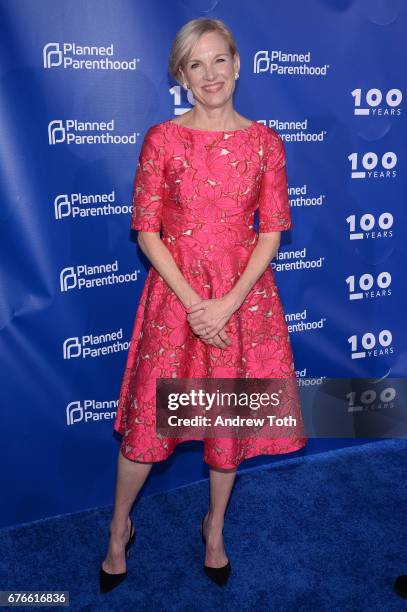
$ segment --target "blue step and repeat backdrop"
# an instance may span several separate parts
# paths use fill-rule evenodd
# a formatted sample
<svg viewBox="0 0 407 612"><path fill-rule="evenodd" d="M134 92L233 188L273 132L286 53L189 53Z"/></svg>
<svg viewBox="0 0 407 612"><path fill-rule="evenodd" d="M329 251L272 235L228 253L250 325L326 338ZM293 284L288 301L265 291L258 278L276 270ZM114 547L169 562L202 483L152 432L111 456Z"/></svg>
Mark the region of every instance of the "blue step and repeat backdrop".
<svg viewBox="0 0 407 612"><path fill-rule="evenodd" d="M186 21L201 16L220 18L233 30L242 58L234 105L241 114L275 128L285 140L293 229L283 234L280 250L272 264L286 312L298 377L404 377L406 360L406 188L405 155L406 3L400 0L223 1L77 0L2 0L1 5L1 213L1 408L2 490L8 500L0 509L0 525L9 525L112 503L119 437L113 433L113 421L137 304L149 265L130 230L132 186L142 140L149 126L187 111L194 102L167 72L168 52L175 33ZM158 463L142 494L202 478L201 442L180 445L166 465ZM319 439L303 451L318 452Z"/></svg>

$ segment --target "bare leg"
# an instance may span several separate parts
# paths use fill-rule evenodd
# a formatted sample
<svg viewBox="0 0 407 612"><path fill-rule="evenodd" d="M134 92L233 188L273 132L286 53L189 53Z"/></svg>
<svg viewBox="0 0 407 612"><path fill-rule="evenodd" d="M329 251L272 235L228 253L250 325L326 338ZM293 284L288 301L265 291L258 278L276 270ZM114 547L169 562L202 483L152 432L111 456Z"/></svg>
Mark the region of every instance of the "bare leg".
<svg viewBox="0 0 407 612"><path fill-rule="evenodd" d="M152 463L143 463L131 461L125 458L119 450L116 485L114 513L110 525L110 540L107 554L102 564L102 568L109 573L121 573L126 571L126 561L124 549L130 535L130 519L129 514L132 506L152 467Z"/></svg>
<svg viewBox="0 0 407 612"><path fill-rule="evenodd" d="M204 535L206 539L206 546L205 565L212 567L223 567L228 561L224 548L222 531L224 524L224 517L227 505L232 489L236 474L236 468L231 470L223 470L210 467L210 508L205 518L204 525Z"/></svg>

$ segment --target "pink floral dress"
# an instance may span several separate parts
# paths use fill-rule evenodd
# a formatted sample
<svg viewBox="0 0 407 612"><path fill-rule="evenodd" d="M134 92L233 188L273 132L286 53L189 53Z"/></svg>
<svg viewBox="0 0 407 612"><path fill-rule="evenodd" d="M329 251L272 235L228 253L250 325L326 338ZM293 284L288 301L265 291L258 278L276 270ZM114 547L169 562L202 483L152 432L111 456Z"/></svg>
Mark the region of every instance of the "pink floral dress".
<svg viewBox="0 0 407 612"><path fill-rule="evenodd" d="M149 128L143 141L134 182L131 229L162 233L162 239L189 284L202 299L220 298L230 291L244 270L258 239L258 233L253 229L254 213L258 207L259 232L283 231L291 227L284 143L276 131L257 122L236 131L210 131L188 128L167 120ZM120 451L132 461L155 462L166 459L184 438L166 438L156 432L155 382L157 378L295 378L293 356L284 314L272 268L268 267L251 289L242 305L229 319L226 330L233 343L226 349L220 349L201 340L191 329L184 306L153 266L151 265L139 300L120 393L114 429L123 435ZM294 452L306 445L307 438L303 430L297 428L298 438L204 438L204 461L213 467L235 468L245 459L258 455Z"/></svg>

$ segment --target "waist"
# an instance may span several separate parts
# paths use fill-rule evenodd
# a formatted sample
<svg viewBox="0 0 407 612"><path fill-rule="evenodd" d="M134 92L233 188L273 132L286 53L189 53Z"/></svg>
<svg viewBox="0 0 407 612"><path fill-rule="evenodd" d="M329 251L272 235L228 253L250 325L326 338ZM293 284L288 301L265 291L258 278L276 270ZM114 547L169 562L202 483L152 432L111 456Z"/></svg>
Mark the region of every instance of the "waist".
<svg viewBox="0 0 407 612"><path fill-rule="evenodd" d="M214 221L212 220L194 220L188 221L184 219L176 221L170 221L163 219L162 224L162 230L164 234L187 234L199 232L212 232L216 233L220 232L235 231L251 235L256 234L256 232L253 225L247 223L245 220L233 221L227 219Z"/></svg>

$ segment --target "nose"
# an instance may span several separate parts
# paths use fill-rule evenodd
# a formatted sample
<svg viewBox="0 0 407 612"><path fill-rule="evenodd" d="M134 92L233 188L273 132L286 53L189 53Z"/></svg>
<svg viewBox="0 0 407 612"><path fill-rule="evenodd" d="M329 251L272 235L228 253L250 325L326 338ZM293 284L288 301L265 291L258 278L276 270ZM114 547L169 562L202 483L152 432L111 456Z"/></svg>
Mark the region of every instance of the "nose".
<svg viewBox="0 0 407 612"><path fill-rule="evenodd" d="M205 71L205 79L209 81L215 81L217 77L216 78L216 73L213 67L207 67Z"/></svg>

